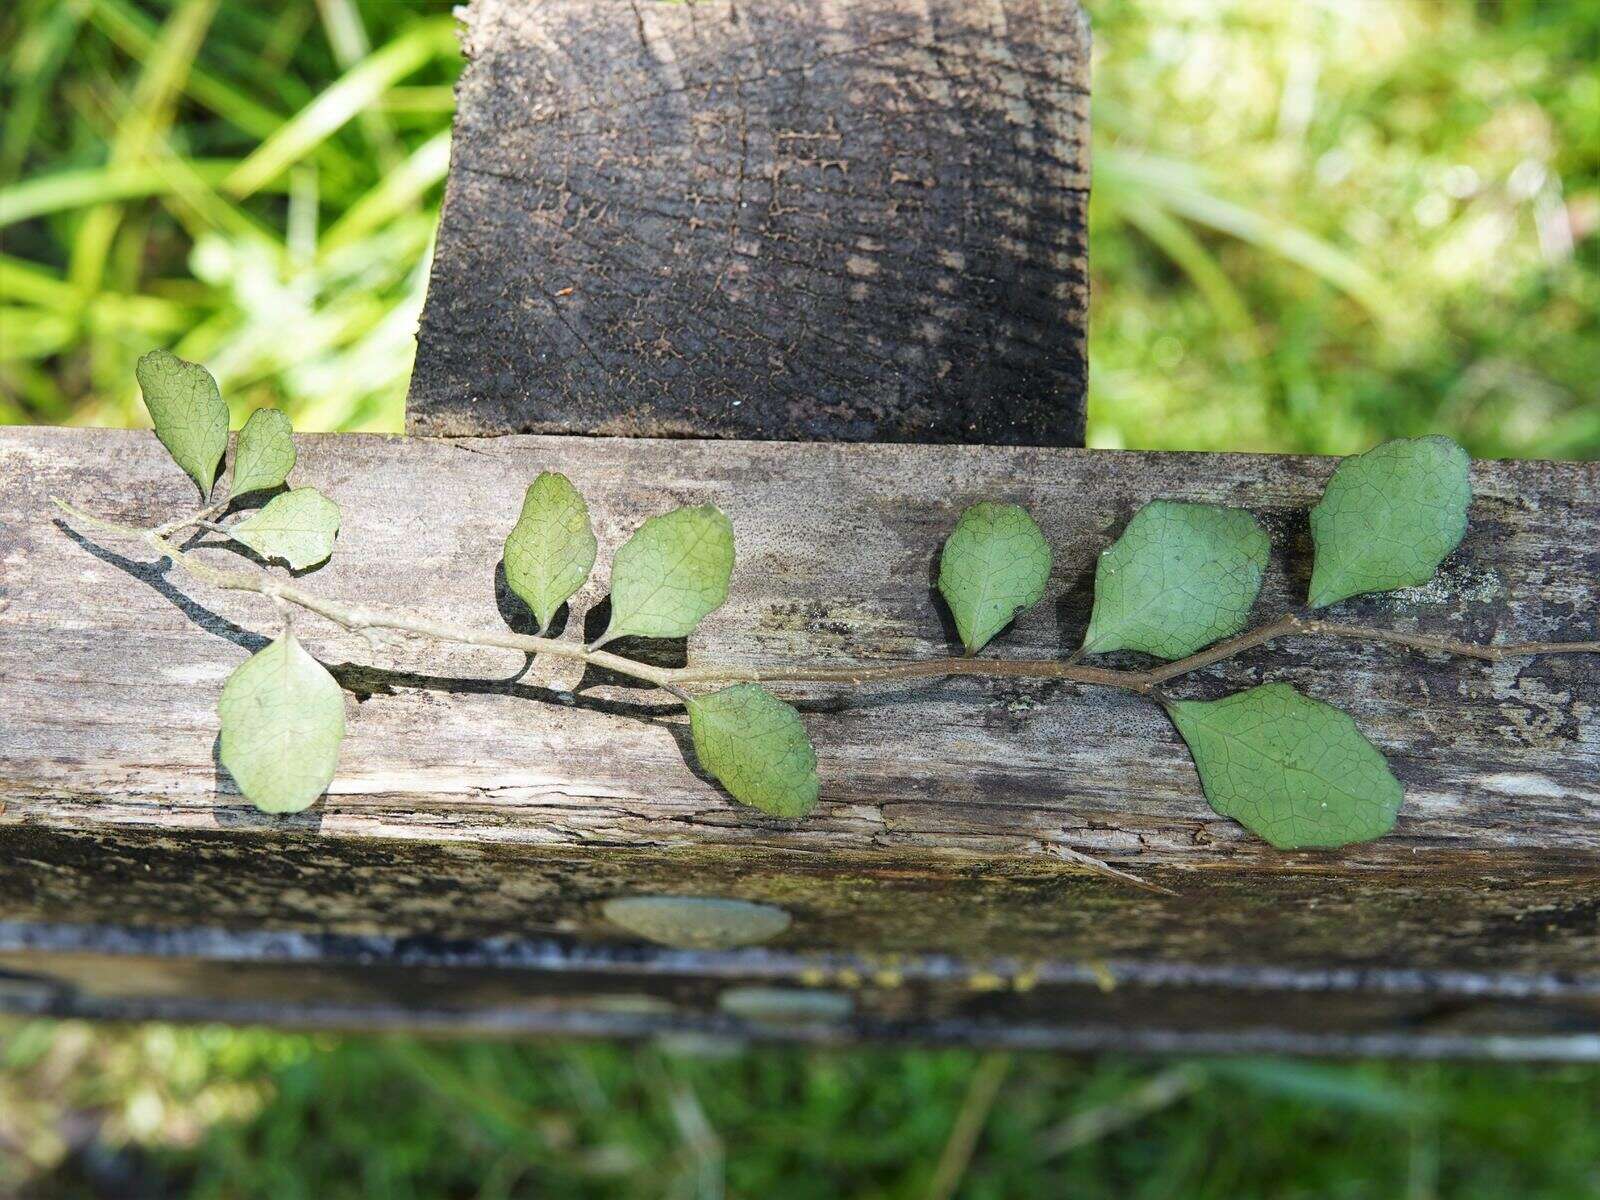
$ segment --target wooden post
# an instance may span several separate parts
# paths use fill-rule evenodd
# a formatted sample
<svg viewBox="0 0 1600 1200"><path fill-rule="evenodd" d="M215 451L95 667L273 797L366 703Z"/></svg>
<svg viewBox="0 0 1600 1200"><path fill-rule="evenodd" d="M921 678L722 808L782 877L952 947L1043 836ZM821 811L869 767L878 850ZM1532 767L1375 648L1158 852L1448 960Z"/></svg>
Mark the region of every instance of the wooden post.
<svg viewBox="0 0 1600 1200"><path fill-rule="evenodd" d="M689 4L641 0L474 0L467 12L468 69L461 84L443 223L411 390L409 430L437 434L539 433L1081 445L1084 429L1089 31L1075 0L707 0Z"/></svg>

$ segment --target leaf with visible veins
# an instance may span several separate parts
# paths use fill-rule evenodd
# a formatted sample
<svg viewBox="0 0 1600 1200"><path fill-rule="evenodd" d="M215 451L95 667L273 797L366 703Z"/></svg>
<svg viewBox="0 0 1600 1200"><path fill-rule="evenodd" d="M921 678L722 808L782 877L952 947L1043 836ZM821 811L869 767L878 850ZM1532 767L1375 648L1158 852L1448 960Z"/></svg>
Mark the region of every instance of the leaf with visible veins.
<svg viewBox="0 0 1600 1200"><path fill-rule="evenodd" d="M251 414L239 435L235 453L231 495L235 498L254 492L276 489L285 482L296 461L296 453L291 434L291 425L287 415L275 409L261 408Z"/></svg>
<svg viewBox="0 0 1600 1200"><path fill-rule="evenodd" d="M938 585L956 623L958 633L969 655L977 652L1021 613L1042 599L1052 566L1052 554L1038 525L1022 507L1012 504L981 502L965 509L942 549Z"/></svg>
<svg viewBox="0 0 1600 1200"><path fill-rule="evenodd" d="M136 376L158 437L180 467L198 484L203 498L208 498L227 445L229 414L214 378L204 366L178 358L163 349L142 355L136 366Z"/></svg>
<svg viewBox="0 0 1600 1200"><path fill-rule="evenodd" d="M1309 519L1316 550L1308 604L1317 609L1360 594L1425 584L1465 536L1471 499L1468 456L1461 447L1446 437L1393 440L1339 464Z"/></svg>
<svg viewBox="0 0 1600 1200"><path fill-rule="evenodd" d="M1168 711L1192 754L1207 798L1217 814L1236 820L1280 849L1334 848L1383 836L1392 828L1403 800L1403 790L1382 756L1344 711L1305 696L1287 684L1267 684L1211 702L1179 701L1167 704Z"/></svg>
<svg viewBox="0 0 1600 1200"><path fill-rule="evenodd" d="M739 801L772 815L794 818L808 814L817 801L819 786L816 770L816 755L797 711L756 684L738 684L692 700L688 703L694 752L703 766Z"/></svg>
<svg viewBox="0 0 1600 1200"><path fill-rule="evenodd" d="M648 519L616 553L611 576L611 617L605 639L621 636L682 637L692 632L702 618L725 602L734 559L734 543L731 523L719 509L710 504L680 509Z"/></svg>
<svg viewBox="0 0 1600 1200"><path fill-rule="evenodd" d="M527 489L519 518L503 546L507 584L528 604L544 632L560 608L586 581L595 561L597 544L584 498L564 475L543 471Z"/></svg>
<svg viewBox="0 0 1600 1200"><path fill-rule="evenodd" d="M219 758L244 793L262 812L291 813L307 808L326 790L334 775L344 731L344 707L341 689L328 671L302 648L292 633L286 633L236 668L225 685L217 706L221 723Z"/></svg>
<svg viewBox="0 0 1600 1200"><path fill-rule="evenodd" d="M1171 660L1181 658L1243 630L1260 589L1270 547L1268 536L1251 513L1218 505L1157 501L1139 509L1118 541L1101 553L1096 571L1094 608L1083 647L1089 654L1131 648Z"/></svg>
<svg viewBox="0 0 1600 1200"><path fill-rule="evenodd" d="M312 487L302 487L277 495L261 509L226 529L227 534L264 558L281 560L297 571L326 560L331 554L340 522L340 513L337 504Z"/></svg>

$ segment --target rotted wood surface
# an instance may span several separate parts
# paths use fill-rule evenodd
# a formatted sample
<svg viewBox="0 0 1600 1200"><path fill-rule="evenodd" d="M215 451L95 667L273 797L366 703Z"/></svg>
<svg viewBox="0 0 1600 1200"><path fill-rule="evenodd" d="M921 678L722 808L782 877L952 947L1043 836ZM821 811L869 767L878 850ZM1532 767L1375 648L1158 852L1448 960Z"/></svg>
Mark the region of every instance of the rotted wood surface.
<svg viewBox="0 0 1600 1200"><path fill-rule="evenodd" d="M781 0L749 6L732 0L474 0L465 13L468 67L459 89L450 177L407 413L411 432L434 434L550 433L1082 445L1086 370L1089 35L1076 0Z"/></svg>
<svg viewBox="0 0 1600 1200"><path fill-rule="evenodd" d="M805 822L777 821L734 804L686 762L682 711L659 694L495 651L411 642L380 648L309 617L300 632L349 692L349 733L335 787L305 815L267 818L244 803L214 759L216 694L228 672L277 628L261 598L209 592L169 567L62 527L47 499L57 493L116 519L153 523L193 505L193 491L148 432L0 430L0 880L1 960L21 978L86 979L84 992L39 986L59 1011L117 1005L116 980L138 978L127 943L25 932L73 926L197 938L214 949L161 1004L223 1004L235 961L289 1011L380 962L383 953L275 965L272 938L364 938L391 946L468 945L514 982L470 979L444 1003L391 991L394 1012L498 1012L495 988L520 987L523 1028L555 1028L534 993L595 990L597 954L612 989L671 997L674 959L605 920L604 900L636 893L736 897L783 906L794 924L761 950L713 954L687 1011L712 1013L717 979L850 991L860 1029L1045 1044L1228 1030L1256 1046L1280 1032L1338 1049L1398 1031L1591 1038L1600 1019L1600 663L1586 656L1483 664L1382 647L1300 640L1259 648L1173 688L1195 698L1278 679L1347 707L1406 784L1406 802L1394 835L1340 852L1277 852L1210 812L1184 748L1159 708L1136 697L1033 681L941 680L851 694L809 685L780 689L803 709L821 760L822 804ZM1023 449L512 437L437 440L302 437L296 478L338 498L345 522L333 561L303 581L331 595L411 606L463 623L526 628L527 615L497 585L497 558L527 482L544 467L566 471L589 498L603 552L563 636L576 638L603 593L608 555L643 517L677 504L713 500L733 518L739 552L729 604L706 620L686 649L691 661L840 660L949 654L954 640L931 585L938 546L962 506L986 496L1028 504L1056 551L1051 591L1001 642L1006 655L1049 657L1076 643L1087 620L1095 556L1151 497L1232 502L1260 513L1275 541L1260 617L1292 607L1310 572L1306 518L1332 460ZM1468 539L1429 587L1339 605L1339 618L1483 639L1591 640L1600 621L1600 464L1478 463ZM1140 889L1089 870L1073 855L1092 855L1176 895ZM449 958L413 977L448 982ZM1107 976L1126 1003L1094 1000Z"/></svg>

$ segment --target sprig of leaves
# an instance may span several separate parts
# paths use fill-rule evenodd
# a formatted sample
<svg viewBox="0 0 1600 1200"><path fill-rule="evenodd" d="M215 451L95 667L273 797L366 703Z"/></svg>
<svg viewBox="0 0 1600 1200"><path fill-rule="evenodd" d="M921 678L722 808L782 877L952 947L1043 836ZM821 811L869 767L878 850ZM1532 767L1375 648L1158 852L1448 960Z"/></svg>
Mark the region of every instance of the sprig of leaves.
<svg viewBox="0 0 1600 1200"><path fill-rule="evenodd" d="M685 638L727 600L735 556L733 523L717 507L704 503L651 516L615 551L611 567L611 622L595 645L561 650L667 687L685 701L695 758L734 799L778 818L803 818L818 801L817 756L798 711L756 682L739 682L696 696L674 685L695 673L658 670L598 648L619 638ZM1379 752L1344 712L1276 681L1211 701L1160 698L1192 756L1212 809L1284 849L1334 848L1380 836L1391 830L1403 801L1402 787ZM1190 669L1218 660L1208 649L1245 629L1271 556L1268 535L1253 514L1216 505L1157 499L1140 509L1097 563L1092 614L1079 655L1137 652ZM1466 454L1445 438L1389 442L1337 466L1310 518L1316 551L1307 603L1317 609L1360 595L1425 583L1464 537L1471 494ZM222 762L251 801L267 812L296 812L315 801L332 779L344 730L343 701L336 681L287 630L232 674L219 702ZM983 500L964 509L941 550L938 586L969 657L981 651L1046 594L1053 565L1049 544L1034 517L1014 503ZM298 571L328 558L341 520L336 504L309 486L280 492L296 462L289 422L280 413L255 412L238 438L231 497L189 520ZM546 629L589 579L600 550L585 499L566 476L546 471L532 481L503 548L507 581ZM159 438L208 497L226 451L227 408L206 369L158 351L140 360L139 380ZM212 524L204 515L276 491L260 509L230 524ZM1140 673L1139 692L1176 672ZM801 676L855 680L850 670ZM1287 617L1273 630L1306 628Z"/></svg>
<svg viewBox="0 0 1600 1200"><path fill-rule="evenodd" d="M219 699L221 760L243 792L262 812L297 813L314 802L332 781L344 732L343 698L337 683L286 628L284 634L232 672ZM200 488L203 500L210 497L227 449L228 410L215 379L203 365L185 361L165 351L154 351L140 359L136 373L159 440ZM300 487L273 496L258 510L227 526L196 518L192 522L219 533L262 558L281 561L296 571L310 568L330 558L341 519L337 504L313 487ZM230 492L204 512L251 503L283 486L297 461L289 418L278 410L260 409L253 413L238 436Z"/></svg>
<svg viewBox="0 0 1600 1200"><path fill-rule="evenodd" d="M1333 848L1381 836L1392 828L1403 798L1400 784L1348 715L1285 684L1270 684L1212 702L1172 701L1166 707L1192 755L1211 807L1281 848ZM1185 658L1243 630L1260 590L1270 551L1268 536L1252 514L1220 506L1157 500L1142 507L1097 564L1094 604L1082 654L1132 650L1169 660ZM1338 466L1311 517L1317 552L1309 598L1314 608L1348 597L1426 582L1464 536L1471 494L1465 453L1446 438L1393 441ZM1038 528L1021 508L985 503L965 510L943 551L939 586L970 650L983 645L1005 624L1044 595L1040 548L1025 531Z"/></svg>

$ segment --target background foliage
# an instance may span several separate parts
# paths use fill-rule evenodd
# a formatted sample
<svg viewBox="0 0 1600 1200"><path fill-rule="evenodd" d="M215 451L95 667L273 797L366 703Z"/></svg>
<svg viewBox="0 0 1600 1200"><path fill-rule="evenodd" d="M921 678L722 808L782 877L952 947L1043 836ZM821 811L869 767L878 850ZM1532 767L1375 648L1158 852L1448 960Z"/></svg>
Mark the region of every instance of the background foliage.
<svg viewBox="0 0 1600 1200"><path fill-rule="evenodd" d="M1600 1072L1587 1068L1088 1063L965 1053L430 1043L156 1026L116 1032L67 1022L0 1025L0 1194L155 1196L822 1196L1571 1197L1600 1194ZM1351 451L1390 436L1448 432L1477 455L1600 455L1600 8L1587 0L1362 0L1339 4L1262 0L1088 0L1096 29L1091 444L1112 447ZM446 4L360 0L13 0L0 16L0 421L142 424L132 363L154 344L208 362L236 411L280 402L302 429L399 429L443 174L457 58Z"/></svg>

